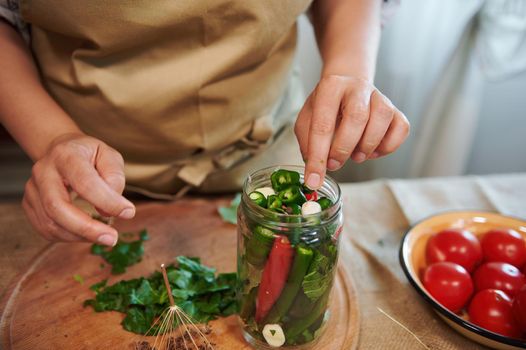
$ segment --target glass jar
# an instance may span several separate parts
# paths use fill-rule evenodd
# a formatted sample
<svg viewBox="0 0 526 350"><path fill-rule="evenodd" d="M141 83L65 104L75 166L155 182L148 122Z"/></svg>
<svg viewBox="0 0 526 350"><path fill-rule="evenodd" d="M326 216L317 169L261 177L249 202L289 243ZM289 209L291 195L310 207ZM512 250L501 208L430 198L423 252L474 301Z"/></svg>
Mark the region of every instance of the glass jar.
<svg viewBox="0 0 526 350"><path fill-rule="evenodd" d="M239 318L244 338L257 349L273 349L280 347L287 349L308 349L315 345L322 333L329 317L328 306L329 297L333 284L337 265L339 241L343 222L341 194L339 186L332 178L326 177L322 187L316 194L329 198L333 205L319 213L304 216L279 213L260 207L248 195L256 189L271 186L270 176L275 170L282 169L298 172L303 184L303 167L281 166L262 169L250 175L244 183L242 198L238 211L238 246L237 265L239 280L237 291L239 307Z"/></svg>

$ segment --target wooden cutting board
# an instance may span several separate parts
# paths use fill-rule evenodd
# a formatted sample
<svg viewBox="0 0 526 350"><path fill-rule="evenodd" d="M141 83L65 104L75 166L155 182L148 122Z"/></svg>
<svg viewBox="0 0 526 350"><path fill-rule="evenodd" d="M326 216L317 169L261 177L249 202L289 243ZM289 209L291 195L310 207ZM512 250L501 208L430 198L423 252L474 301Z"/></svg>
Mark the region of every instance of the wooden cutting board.
<svg viewBox="0 0 526 350"><path fill-rule="evenodd" d="M204 264L216 267L221 272L236 271L236 227L221 220L217 213L217 206L229 204L227 200L219 199L208 200L196 199L186 199L175 203L147 203L138 205L137 215L132 221L119 221L115 223L120 232L131 232L147 228L151 239L145 242L145 253L142 262L129 268L125 274L116 276L110 275L110 266L101 267L102 258L90 254L90 244L70 244L60 243L50 244L16 280L12 282L0 304L2 315L0 320L1 348L6 350L87 349L133 349L135 342L146 338L125 331L120 324L124 314L116 312L95 313L90 307L84 308L81 303L94 295L89 286L109 277L108 285L120 280L145 276L158 269L161 263L172 263L177 255L200 256ZM359 326L359 313L356 295L349 274L340 264L330 305L331 315L327 331L316 348L327 350L355 349L358 340ZM213 332L209 337L218 349L248 350L252 348L244 342L235 315L210 322ZM83 285L72 278L76 273L85 279Z"/></svg>

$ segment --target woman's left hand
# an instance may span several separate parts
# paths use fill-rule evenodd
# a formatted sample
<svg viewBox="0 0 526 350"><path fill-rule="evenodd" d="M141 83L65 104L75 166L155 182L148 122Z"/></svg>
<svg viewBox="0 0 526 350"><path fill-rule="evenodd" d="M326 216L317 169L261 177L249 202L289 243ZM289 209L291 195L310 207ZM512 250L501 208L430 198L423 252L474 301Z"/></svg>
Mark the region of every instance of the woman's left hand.
<svg viewBox="0 0 526 350"><path fill-rule="evenodd" d="M350 158L358 163L383 156L393 152L402 144L409 134L410 125L406 117L377 89L368 81L348 76L334 75L329 75L322 78L314 90L309 96L300 112L295 125L295 133L298 140L302 155L306 162L305 178L307 186L313 189L317 189L321 186L327 169L332 171L340 168Z"/></svg>

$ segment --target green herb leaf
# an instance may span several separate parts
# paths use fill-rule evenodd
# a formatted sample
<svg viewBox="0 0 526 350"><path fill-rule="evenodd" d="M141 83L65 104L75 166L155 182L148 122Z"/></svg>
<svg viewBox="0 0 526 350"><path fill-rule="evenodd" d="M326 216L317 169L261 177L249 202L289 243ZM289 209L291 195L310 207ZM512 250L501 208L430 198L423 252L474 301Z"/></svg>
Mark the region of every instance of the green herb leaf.
<svg viewBox="0 0 526 350"><path fill-rule="evenodd" d="M146 229L143 229L139 234L140 240L143 241L149 240L149 236Z"/></svg>
<svg viewBox="0 0 526 350"><path fill-rule="evenodd" d="M195 294L190 292L190 291L182 289L176 289L172 290L172 296L180 300L185 300L189 299L190 295L191 296Z"/></svg>
<svg viewBox="0 0 526 350"><path fill-rule="evenodd" d="M180 256L175 259L179 263L179 268L195 274L201 277L208 282L213 282L215 278L215 269L200 264L200 259L195 257L189 258L184 256Z"/></svg>
<svg viewBox="0 0 526 350"><path fill-rule="evenodd" d="M143 241L148 240L149 238L146 230L142 230L139 234L139 239L135 241L127 242L120 240L118 242L112 249L105 246L97 244L93 244L91 248L91 253L100 256L112 266L111 274L121 274L125 272L126 268L139 262L141 259L144 253Z"/></svg>
<svg viewBox="0 0 526 350"><path fill-rule="evenodd" d="M333 279L331 270L332 268L329 258L317 251L315 251L315 255L307 273L302 283L304 293L310 300L315 301L320 298L329 287L332 280Z"/></svg>
<svg viewBox="0 0 526 350"><path fill-rule="evenodd" d="M155 304L155 303L159 302L159 297L158 292L153 289L150 284L148 280L143 279L138 289L132 289L130 293L130 297L129 302L130 304L143 305Z"/></svg>
<svg viewBox="0 0 526 350"><path fill-rule="evenodd" d="M155 310L151 308L130 307L127 311L125 317L122 322L123 328L129 331L142 334L145 334L150 328L155 316Z"/></svg>
<svg viewBox="0 0 526 350"><path fill-rule="evenodd" d="M190 271L182 270L172 270L166 273L170 282L171 283L175 284L178 288L183 289L187 289L189 286L191 282L192 277L192 273Z"/></svg>
<svg viewBox="0 0 526 350"><path fill-rule="evenodd" d="M90 286L90 288L91 290L97 293L98 293L99 290L105 287L107 283L107 279Z"/></svg>
<svg viewBox="0 0 526 350"><path fill-rule="evenodd" d="M84 280L82 276L78 274L75 274L73 277L73 279L82 285L84 282Z"/></svg>
<svg viewBox="0 0 526 350"><path fill-rule="evenodd" d="M230 207L220 207L219 206L218 211L223 220L223 221L234 224L237 224L237 210L239 205L241 201L241 195L239 192L230 203Z"/></svg>
<svg viewBox="0 0 526 350"><path fill-rule="evenodd" d="M105 246L97 244L93 244L91 248L91 253L94 255L101 255L105 253Z"/></svg>
<svg viewBox="0 0 526 350"><path fill-rule="evenodd" d="M235 294L235 287L237 282L236 273L223 273L216 275L215 269L201 264L198 258L179 256L177 260L177 266L171 265L167 267L167 274L175 303L180 307L196 322L207 322L221 316L228 316L237 313L237 304ZM144 334L149 330L153 322L170 305L161 272L155 272L149 277L121 281L108 287L105 280L90 287L96 293L95 298L85 301L84 305L92 307L96 312L109 311L117 311L127 314L122 323L125 329L135 333Z"/></svg>

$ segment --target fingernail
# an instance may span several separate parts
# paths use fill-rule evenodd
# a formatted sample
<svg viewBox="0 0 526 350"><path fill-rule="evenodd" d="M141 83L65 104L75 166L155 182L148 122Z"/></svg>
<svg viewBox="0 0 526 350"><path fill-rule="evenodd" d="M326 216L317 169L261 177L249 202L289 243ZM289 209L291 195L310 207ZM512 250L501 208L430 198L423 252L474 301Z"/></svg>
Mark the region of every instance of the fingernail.
<svg viewBox="0 0 526 350"><path fill-rule="evenodd" d="M310 189L316 189L319 187L320 183L320 175L316 173L312 173L308 176L306 184Z"/></svg>
<svg viewBox="0 0 526 350"><path fill-rule="evenodd" d="M327 164L330 171L331 170L335 170L340 168L341 164L340 162L334 159L329 159Z"/></svg>
<svg viewBox="0 0 526 350"><path fill-rule="evenodd" d="M365 153L361 152L357 152L353 158L353 160L359 163L363 162L366 158L367 157Z"/></svg>
<svg viewBox="0 0 526 350"><path fill-rule="evenodd" d="M113 235L107 234L102 234L102 235L98 237L98 242L101 244L112 247L116 244L116 239Z"/></svg>
<svg viewBox="0 0 526 350"><path fill-rule="evenodd" d="M125 208L124 211L123 209L119 215L120 218L126 219L130 219L134 217L135 215L135 209L133 208Z"/></svg>

